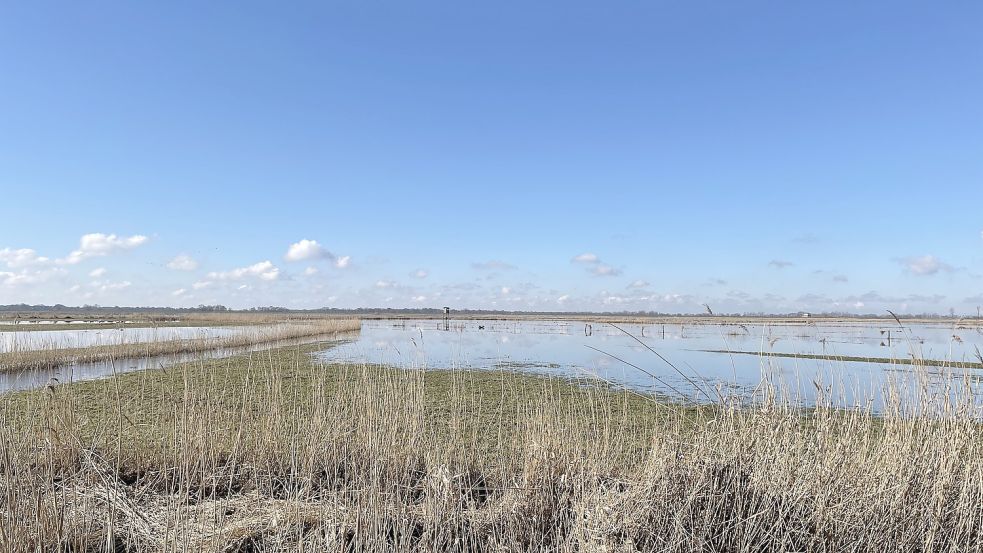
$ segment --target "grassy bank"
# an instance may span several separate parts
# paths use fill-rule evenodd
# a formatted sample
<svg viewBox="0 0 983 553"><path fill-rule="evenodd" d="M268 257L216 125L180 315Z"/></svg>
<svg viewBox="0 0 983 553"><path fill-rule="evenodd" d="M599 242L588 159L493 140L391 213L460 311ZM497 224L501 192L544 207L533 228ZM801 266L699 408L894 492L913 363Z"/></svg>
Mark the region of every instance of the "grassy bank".
<svg viewBox="0 0 983 553"><path fill-rule="evenodd" d="M7 550L271 551L980 551L983 540L983 435L966 405L925 403L920 418L894 411L883 418L821 405L808 415L775 402L752 408L680 407L625 392L509 372L417 372L370 366L312 364L308 348L296 346L126 375L116 378L0 397L0 546Z"/></svg>
<svg viewBox="0 0 983 553"><path fill-rule="evenodd" d="M0 370L21 370L44 369L70 364L192 353L223 349L236 349L303 338L334 335L343 332L357 331L362 323L356 319L338 319L334 320L319 320L306 323L294 323L244 329L234 335L221 337L149 341L141 343L127 343L123 342L82 348L34 347L16 348L0 353Z"/></svg>

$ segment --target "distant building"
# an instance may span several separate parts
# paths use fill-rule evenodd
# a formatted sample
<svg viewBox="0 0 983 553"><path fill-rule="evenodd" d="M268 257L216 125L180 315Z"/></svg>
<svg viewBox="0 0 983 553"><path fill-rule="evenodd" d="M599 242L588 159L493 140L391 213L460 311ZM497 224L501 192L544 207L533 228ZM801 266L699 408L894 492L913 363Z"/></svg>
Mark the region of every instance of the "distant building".
<svg viewBox="0 0 983 553"><path fill-rule="evenodd" d="M800 315L800 317L807 318L811 317L811 314L808 312L801 312Z"/></svg>

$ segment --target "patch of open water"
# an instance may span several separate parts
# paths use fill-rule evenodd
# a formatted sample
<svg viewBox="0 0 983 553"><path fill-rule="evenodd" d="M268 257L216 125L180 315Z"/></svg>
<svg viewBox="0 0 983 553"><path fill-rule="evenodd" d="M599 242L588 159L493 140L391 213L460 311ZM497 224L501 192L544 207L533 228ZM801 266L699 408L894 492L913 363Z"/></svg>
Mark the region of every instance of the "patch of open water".
<svg viewBox="0 0 983 553"><path fill-rule="evenodd" d="M898 363L772 357L715 352L710 350L807 354L832 356L977 362L976 349L983 341L979 327L961 327L950 324L909 324L863 322L759 324L719 324L617 325L639 341L611 325L570 321L450 320L393 320L387 321L364 321L358 339L318 354L325 362L367 362L412 368L521 370L563 376L599 378L619 386L695 401L737 396L747 400L761 392L763 380L776 385L786 399L801 405L814 405L818 398L834 396L836 405L884 408L883 393L888 386L912 402L921 394L951 394L950 384L968 375L974 383L983 370L942 367L919 367Z"/></svg>
<svg viewBox="0 0 983 553"><path fill-rule="evenodd" d="M331 346L315 355L324 362L362 362L438 370L467 369L526 371L568 377L598 378L618 386L701 402L736 397L749 401L762 392L762 381L776 385L787 399L801 405L813 405L821 398L835 397L835 404L883 409L884 390L889 386L910 403L922 394L939 398L952 397L952 389L967 382L976 389L983 370L945 367L915 367L909 364L825 359L803 359L760 356L757 352L893 359L929 359L945 362L976 362L983 335L979 327L948 324L910 324L858 322L796 322L776 324L702 324L612 325L571 321L433 320L364 320L361 332L330 340ZM109 343L225 336L241 331L243 327L167 327L147 328L0 332L0 351L15 347L84 347ZM163 367L194 359L222 357L269 348L269 343L246 348L124 360L113 363L87 363L43 371L0 372L0 392L41 387L54 379L60 382L105 378L117 373ZM316 338L277 343L271 347L316 342ZM754 355L723 353L714 350L748 351Z"/></svg>
<svg viewBox="0 0 983 553"><path fill-rule="evenodd" d="M78 329L36 330L28 332L18 331L0 331L0 353L16 350L33 350L49 348L78 348L102 345L111 345L183 339L214 338L228 336L243 332L253 327L216 327L191 326L187 327L157 327Z"/></svg>
<svg viewBox="0 0 983 553"><path fill-rule="evenodd" d="M357 333L342 333L328 338L316 336L283 340L271 343L263 343L244 347L212 349L189 353L120 359L113 361L105 361L71 364L43 370L33 369L26 370L0 371L0 393L41 388L51 383L64 384L73 382L102 379L125 373L151 369L161 369L184 362L223 358L245 353L280 347L323 343L328 352L332 346L356 339Z"/></svg>

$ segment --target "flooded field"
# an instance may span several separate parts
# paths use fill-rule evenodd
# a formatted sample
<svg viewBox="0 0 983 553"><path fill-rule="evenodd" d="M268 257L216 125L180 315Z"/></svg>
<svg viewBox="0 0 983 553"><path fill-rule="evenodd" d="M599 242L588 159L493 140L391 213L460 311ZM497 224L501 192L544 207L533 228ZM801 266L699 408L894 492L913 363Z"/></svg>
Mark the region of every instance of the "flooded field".
<svg viewBox="0 0 983 553"><path fill-rule="evenodd" d="M0 393L41 388L49 384L60 384L109 378L113 375L151 369L159 369L186 362L221 358L278 347L282 347L321 343L326 349L353 339L356 335L352 335L334 337L329 340L315 337L292 339L270 344L263 344L234 348L225 348L189 353L123 359L116 361L105 361L71 364L45 370L0 371Z"/></svg>
<svg viewBox="0 0 983 553"><path fill-rule="evenodd" d="M40 388L48 384L98 379L128 372L165 367L182 362L227 357L247 352L314 343L324 343L326 348L340 341L352 339L357 335L360 324L357 319L287 323L233 327L218 326L108 329L79 329L39 330L28 332L0 332L0 392Z"/></svg>
<svg viewBox="0 0 983 553"><path fill-rule="evenodd" d="M884 388L889 385L907 395L944 390L952 379L983 375L980 369L950 366L953 362L979 364L977 348L983 337L977 327L931 324L898 325L894 320L880 324L862 322L719 325L715 324L617 325L563 321L456 321L413 320L407 321L365 321L359 339L321 353L321 360L365 362L432 369L466 368L532 371L562 376L599 378L615 385L697 401L715 401L723 397L752 398L765 378L784 390L786 398L804 405L814 404L818 394L837 396L839 404L881 407ZM824 356L820 359L785 358L784 354ZM911 365L913 358L936 366ZM863 361L843 358L870 358Z"/></svg>
<svg viewBox="0 0 983 553"><path fill-rule="evenodd" d="M133 320L117 321L105 319L0 319L0 326L5 326L10 325L27 328L57 326L80 325L96 325L133 324Z"/></svg>
<svg viewBox="0 0 983 553"><path fill-rule="evenodd" d="M886 388L914 400L921 394L951 394L951 383L970 382L974 387L982 372L980 354L983 333L978 326L937 323L898 324L894 321L790 322L761 324L714 324L700 323L615 325L572 321L432 320L364 320L361 332L334 337L315 357L326 362L374 363L409 368L525 371L566 377L599 379L614 386L698 402L760 399L762 381L774 384L786 399L801 405L813 405L819 397L834 397L838 405L882 408ZM229 338L248 331L240 327L180 327L107 329L58 329L30 332L0 332L0 352L52 348L74 348L180 340ZM247 347L221 348L207 351L73 364L50 369L0 372L0 392L41 387L54 379L59 382L105 378L113 374L166 366L203 357L221 357L278 346L313 343L321 339L315 336Z"/></svg>
<svg viewBox="0 0 983 553"><path fill-rule="evenodd" d="M118 344L151 342L161 340L168 340L223 337L243 332L242 328L211 327L199 326L151 328L111 328L89 329L67 329L47 330L55 325L46 325L45 329L28 332L16 331L0 331L0 353L13 350L30 350L48 348L74 348Z"/></svg>

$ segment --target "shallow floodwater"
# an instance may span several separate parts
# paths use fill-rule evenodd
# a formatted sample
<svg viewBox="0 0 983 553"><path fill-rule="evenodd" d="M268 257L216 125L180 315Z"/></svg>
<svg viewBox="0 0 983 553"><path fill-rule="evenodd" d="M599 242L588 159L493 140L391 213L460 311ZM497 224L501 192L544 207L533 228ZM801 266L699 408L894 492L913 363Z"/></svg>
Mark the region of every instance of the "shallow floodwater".
<svg viewBox="0 0 983 553"><path fill-rule="evenodd" d="M41 388L49 384L58 384L107 378L117 374L152 369L162 369L179 363L229 357L235 355L274 348L317 343L323 343L326 348L355 339L358 333L341 333L328 339L316 336L292 339L237 348L214 349L191 353L155 356L73 364L42 370L0 371L0 393Z"/></svg>
<svg viewBox="0 0 983 553"><path fill-rule="evenodd" d="M245 327L232 328L220 327L171 327L149 328L108 328L73 330L73 329L18 331L0 331L0 353L16 350L33 350L49 348L74 348L131 343L141 343L170 340L224 337L242 332Z"/></svg>
<svg viewBox="0 0 983 553"><path fill-rule="evenodd" d="M128 320L92 319L0 319L0 325L14 325L27 327L36 326L59 326L89 324L103 324L107 325L118 324L133 324L135 321Z"/></svg>
<svg viewBox="0 0 983 553"><path fill-rule="evenodd" d="M319 354L321 360L378 363L410 368L443 369L469 368L531 371L562 376L599 378L615 385L702 402L725 398L760 399L764 391L763 380L772 383L786 399L801 405L815 404L818 397L833 397L835 405L883 408L883 393L888 386L910 401L920 393L952 395L947 386L967 375L974 384L981 370L851 361L762 357L758 352L790 353L895 359L912 358L976 362L976 347L983 349L983 334L975 327L958 327L951 324L919 324L900 326L894 321L875 324L868 322L813 323L809 322L760 325L686 324L650 325L617 325L643 343L608 324L567 321L480 321L391 320L364 322L358 339ZM717 353L707 350L747 351L755 355Z"/></svg>

